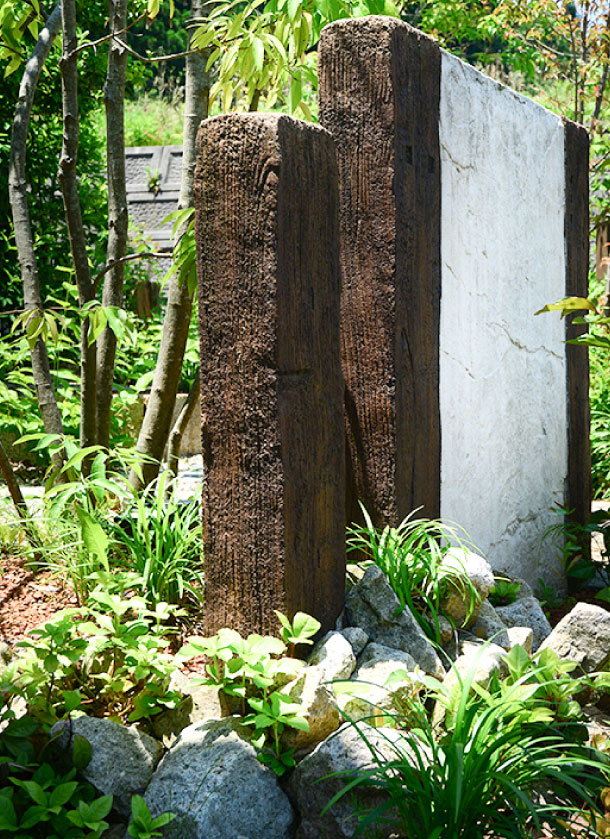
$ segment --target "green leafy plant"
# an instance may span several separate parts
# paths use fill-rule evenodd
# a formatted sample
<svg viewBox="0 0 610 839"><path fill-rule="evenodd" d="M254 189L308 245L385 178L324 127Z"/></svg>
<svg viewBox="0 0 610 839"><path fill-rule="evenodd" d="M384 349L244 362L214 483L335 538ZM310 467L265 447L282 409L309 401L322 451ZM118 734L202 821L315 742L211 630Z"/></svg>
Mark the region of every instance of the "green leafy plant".
<svg viewBox="0 0 610 839"><path fill-rule="evenodd" d="M174 489L165 500L167 483L170 479L169 473L164 472L157 483L140 496L135 497L118 518L108 527L119 561L126 569L135 573L140 580L141 594L153 609L160 602L201 606L203 592L203 568L200 515L200 505L198 499L183 505L178 501Z"/></svg>
<svg viewBox="0 0 610 839"><path fill-rule="evenodd" d="M29 713L49 724L62 717L67 711L84 710L92 716L114 716L130 722L145 720L169 707L176 707L182 696L168 688L171 673L178 668L178 661L167 649L169 644L167 624L176 610L167 604L159 602L154 610L150 610L142 599L134 597L126 599L99 589L91 593L87 607L64 610L41 628L32 631L33 638L19 642L20 651L5 672L16 690L25 698Z"/></svg>
<svg viewBox="0 0 610 839"><path fill-rule="evenodd" d="M412 518L414 512L408 516L395 528L387 526L381 531L374 527L370 516L361 503L365 526L349 526L347 533L347 553L358 551L369 557L386 575L403 608L408 605L426 635L440 642L438 618L441 610L441 602L452 587L461 592L468 603L467 621L478 601L477 592L467 576L459 567L459 563L444 564L444 558L453 542L462 547L468 539L460 540L455 527L436 520Z"/></svg>
<svg viewBox="0 0 610 839"><path fill-rule="evenodd" d="M279 739L285 727L307 731L308 726L300 705L273 686L280 673L296 675L302 663L293 658L280 658L286 650L286 641L294 649L297 645L309 643L320 627L320 623L312 617L298 612L291 623L282 613L276 612L282 625L282 638L252 634L245 639L237 631L226 628L209 638L191 637L179 653L182 658L204 655L210 660L206 667L206 675L193 683L216 686L225 699L236 698L243 720L243 724L254 729L252 742L259 751L259 760L269 765L279 776L294 765L293 749L284 750Z"/></svg>
<svg viewBox="0 0 610 839"><path fill-rule="evenodd" d="M92 786L76 777L77 770L85 768L91 757L90 745L82 738L75 738L71 753L58 748L40 721L28 715L17 718L11 706L12 695L4 681L0 685L0 724L2 731L0 742L0 810L0 835L20 839L98 839L109 826L105 819L112 807L112 796L98 796Z"/></svg>
<svg viewBox="0 0 610 839"><path fill-rule="evenodd" d="M588 522L584 525L571 519L572 510L558 506L553 510L561 519L550 526L544 532L542 539L554 542L561 557L562 563L571 588L577 590L587 584L595 585L598 580L603 585L595 595L599 599L610 601L610 567L607 560L610 555L610 511L602 509L591 513ZM591 554L591 539L596 534L601 534L604 546L599 559Z"/></svg>
<svg viewBox="0 0 610 839"><path fill-rule="evenodd" d="M131 820L128 829L128 834L135 839L153 839L153 837L160 837L164 834L158 829L167 825L175 818L175 814L169 812L163 813L157 817L153 818L145 801L140 795L133 795L131 802Z"/></svg>
<svg viewBox="0 0 610 839"><path fill-rule="evenodd" d="M449 728L438 729L430 722L425 703L414 699L409 730L405 731L402 743L388 740L387 746L393 757L384 760L370 744L373 767L350 778L343 790L330 801L329 808L341 797L371 786L388 794L379 806L363 815L358 832L363 834L380 823L411 839L482 839L487 836L526 839L547 824L556 836L570 836L570 822L575 822L584 807L595 812L594 800L603 784L604 757L569 739L560 725L550 722L544 690L547 683L544 673L528 667L528 672L498 692L487 692L474 683L475 668L460 681L456 699L439 685L435 694L440 702L452 703ZM365 729L358 730L366 743ZM435 680L426 679L432 688Z"/></svg>
<svg viewBox="0 0 610 839"><path fill-rule="evenodd" d="M514 582L505 578L496 577L494 581L494 585L490 592L488 599L493 606L504 606L509 604L515 602L520 592L521 586L520 582Z"/></svg>

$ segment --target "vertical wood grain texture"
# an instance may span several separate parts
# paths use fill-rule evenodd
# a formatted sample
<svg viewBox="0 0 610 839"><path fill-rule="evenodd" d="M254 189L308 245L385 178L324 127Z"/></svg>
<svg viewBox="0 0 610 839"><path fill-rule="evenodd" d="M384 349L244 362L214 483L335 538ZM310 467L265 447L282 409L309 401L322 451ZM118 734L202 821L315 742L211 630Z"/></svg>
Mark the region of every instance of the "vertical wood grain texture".
<svg viewBox="0 0 610 839"><path fill-rule="evenodd" d="M202 428L204 467L203 513L206 601L205 629L210 634L227 625L244 632L277 632L276 608L292 616L299 608L316 616L327 630L332 627L343 605L345 564L344 519L343 383L340 363L338 219L337 167L332 139L326 131L284 116L251 114L216 117L201 123L196 174L196 233L198 253L201 352Z"/></svg>
<svg viewBox="0 0 610 839"><path fill-rule="evenodd" d="M348 459L347 521L358 518L357 499L361 499L377 523L396 523L421 504L425 515L437 516L440 511L439 323L440 319L440 179L439 144L440 51L435 42L398 20L381 17L336 22L323 31L319 48L320 122L336 139L339 164L342 281L341 320Z"/></svg>
<svg viewBox="0 0 610 839"><path fill-rule="evenodd" d="M588 297L589 240L589 187L588 183L589 151L588 135L585 128L565 119L565 182L566 196L565 219L566 261L566 296ZM568 481L566 506L573 510L572 519L583 524L587 522L590 515L592 494L591 475L589 390L589 364L587 347L566 344L568 405ZM566 339L573 338L587 331L586 325L573 324L571 317L566 320Z"/></svg>

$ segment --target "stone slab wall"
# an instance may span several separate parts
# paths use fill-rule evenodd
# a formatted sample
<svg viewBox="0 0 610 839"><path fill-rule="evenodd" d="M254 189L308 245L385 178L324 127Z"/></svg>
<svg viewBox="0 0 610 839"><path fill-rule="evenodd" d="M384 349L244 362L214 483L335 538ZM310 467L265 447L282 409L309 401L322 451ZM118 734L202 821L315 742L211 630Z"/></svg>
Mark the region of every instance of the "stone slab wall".
<svg viewBox="0 0 610 839"><path fill-rule="evenodd" d="M540 535L558 519L549 508L564 504L567 475L567 412L565 327L557 314L534 317L534 311L565 295L565 211L564 124L559 117L488 78L455 57L442 52L439 132L441 153L441 248L442 282L440 335L441 515L462 524L492 564L534 580L541 576L551 583L556 554L549 542L540 549Z"/></svg>

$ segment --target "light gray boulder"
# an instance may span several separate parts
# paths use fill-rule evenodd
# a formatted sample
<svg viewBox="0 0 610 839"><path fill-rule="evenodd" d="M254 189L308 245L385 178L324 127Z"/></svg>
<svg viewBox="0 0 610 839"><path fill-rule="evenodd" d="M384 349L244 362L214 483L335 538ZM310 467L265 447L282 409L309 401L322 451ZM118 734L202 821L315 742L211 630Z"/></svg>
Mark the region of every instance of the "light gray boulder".
<svg viewBox="0 0 610 839"><path fill-rule="evenodd" d="M333 631L328 633L316 643L308 659L308 664L316 666L323 672L327 681L349 679L356 666L356 658L352 647L349 641L342 632Z"/></svg>
<svg viewBox="0 0 610 839"><path fill-rule="evenodd" d="M460 645L460 654L454 662L443 681L443 688L454 697L461 693L462 687L467 680L471 680L471 684L487 687L492 676L496 671L501 678L508 674L508 668L505 661L506 650L498 645L488 642L483 642L477 639L473 641L463 641ZM434 725L440 725L445 717L447 708L444 703L439 701L435 704L432 719Z"/></svg>
<svg viewBox="0 0 610 839"><path fill-rule="evenodd" d="M369 638L365 631L359 627L354 627L347 627L341 630L341 634L346 638L352 647L354 655L358 657L369 641Z"/></svg>
<svg viewBox="0 0 610 839"><path fill-rule="evenodd" d="M350 721L366 720L377 727L393 725L395 716L404 712L406 703L413 690L413 683L417 678L415 661L409 654L374 643L369 643L360 657L358 668L349 684L340 686L338 690L337 702L341 710ZM406 671L407 675L395 676L401 671ZM341 692L347 688L349 692Z"/></svg>
<svg viewBox="0 0 610 839"><path fill-rule="evenodd" d="M221 700L218 688L212 686L196 685L184 674L180 671L175 671L170 678L169 688L180 692L184 696L178 707L166 710L150 719L153 732L166 748L171 745L183 729L195 723L210 719L218 719L229 714L229 709Z"/></svg>
<svg viewBox="0 0 610 839"><path fill-rule="evenodd" d="M92 754L90 763L81 771L81 775L103 794L112 795L114 808L121 816L129 816L131 812L131 799L134 794L143 794L163 753L163 747L158 741L133 727L127 727L110 720L84 716L55 723L50 733L51 737L57 736L59 745L66 749L71 748L71 739L75 734L83 737L91 744Z"/></svg>
<svg viewBox="0 0 610 839"><path fill-rule="evenodd" d="M382 791L373 787L359 787L337 801L326 813L322 812L333 796L345 787L353 773L375 767L369 745L381 760L393 760L402 755L416 766L420 765L415 752L416 748L423 767L429 765L430 757L428 748L412 735L406 735L394 729L374 728L360 722L357 728L348 723L344 725L298 764L289 781L288 792L302 817L295 839L350 839L355 833L358 823L358 812L363 813L383 803L388 798ZM379 824L375 839L384 839L396 832L396 826ZM358 730L366 737L367 744Z"/></svg>
<svg viewBox="0 0 610 839"><path fill-rule="evenodd" d="M274 773L258 761L253 746L239 735L239 728L232 719L194 724L185 729L161 761L146 791L145 799L153 817L170 810L178 817L161 831L163 836L184 839L291 839L294 816L290 803L278 784Z"/></svg>
<svg viewBox="0 0 610 839"><path fill-rule="evenodd" d="M457 581L448 581L446 595L441 602L441 610L459 626L463 626L468 619L468 626L475 622L482 602L486 600L494 584L494 575L490 564L481 556L465 548L453 547L447 551L442 560L441 569L447 574L454 572L467 577L477 593L478 600L474 604L470 604L469 589ZM468 617L469 605L473 605L470 617Z"/></svg>
<svg viewBox="0 0 610 839"><path fill-rule="evenodd" d="M401 650L411 655L424 672L439 677L444 676L444 669L435 649L425 635L408 607L401 611L400 603L382 571L375 565L368 567L362 579L349 592L346 599L346 611L350 624L362 628L371 640L391 648Z"/></svg>
<svg viewBox="0 0 610 839"><path fill-rule="evenodd" d="M585 603L578 603L557 625L542 644L540 649L551 649L562 658L577 662L586 673L606 669L610 661L610 613L601 607Z"/></svg>
<svg viewBox="0 0 610 839"><path fill-rule="evenodd" d="M511 645L506 625L500 617L493 605L487 600L480 604L478 616L471 630L475 636L484 640L491 640L496 644L508 650Z"/></svg>
<svg viewBox="0 0 610 839"><path fill-rule="evenodd" d="M532 654L533 640L533 630L528 627L509 627L507 631L509 638L511 650L515 646L521 646L528 654Z"/></svg>
<svg viewBox="0 0 610 839"><path fill-rule="evenodd" d="M289 696L293 702L302 706L300 714L308 721L309 729L304 731L290 727L285 728L281 736L282 747L288 749L293 748L301 754L311 749L340 727L341 718L332 687L324 670L317 666L308 666L290 683L282 690L282 694Z"/></svg>
<svg viewBox="0 0 610 839"><path fill-rule="evenodd" d="M497 608L496 612L507 627L529 627L533 633L533 651L537 650L544 640L551 632L551 627L538 600L534 597L526 597L517 600L509 605Z"/></svg>
<svg viewBox="0 0 610 839"><path fill-rule="evenodd" d="M461 653L454 663L452 669L448 671L442 685L451 688L472 675L472 680L475 684L483 686L487 685L493 673L497 671L501 678L508 674L508 669L505 660L506 650L495 643L473 643L466 641L461 645Z"/></svg>

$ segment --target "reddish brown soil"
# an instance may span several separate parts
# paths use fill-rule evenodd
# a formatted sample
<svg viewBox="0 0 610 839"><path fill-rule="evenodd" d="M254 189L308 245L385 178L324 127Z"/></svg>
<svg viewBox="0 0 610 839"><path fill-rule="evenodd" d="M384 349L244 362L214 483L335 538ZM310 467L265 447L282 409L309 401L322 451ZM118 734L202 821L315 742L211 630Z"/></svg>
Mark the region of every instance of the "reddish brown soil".
<svg viewBox="0 0 610 839"><path fill-rule="evenodd" d="M76 599L71 589L62 587L62 581L48 572L43 572L27 567L25 558L4 554L0 555L0 639L12 644L21 638L34 628L48 620L61 609L77 605Z"/></svg>

